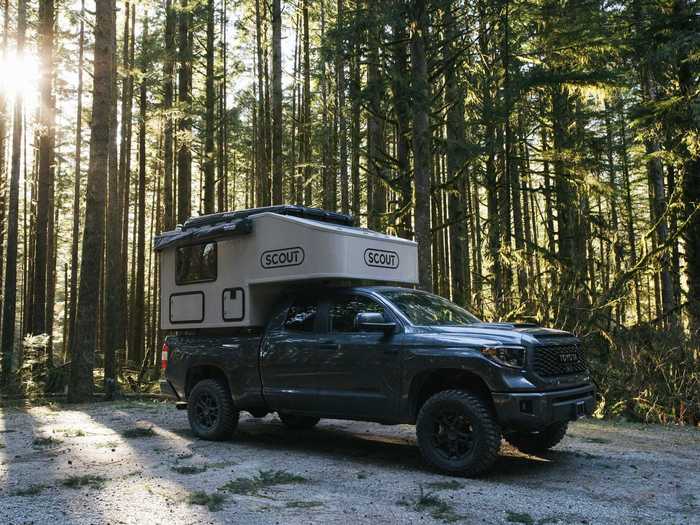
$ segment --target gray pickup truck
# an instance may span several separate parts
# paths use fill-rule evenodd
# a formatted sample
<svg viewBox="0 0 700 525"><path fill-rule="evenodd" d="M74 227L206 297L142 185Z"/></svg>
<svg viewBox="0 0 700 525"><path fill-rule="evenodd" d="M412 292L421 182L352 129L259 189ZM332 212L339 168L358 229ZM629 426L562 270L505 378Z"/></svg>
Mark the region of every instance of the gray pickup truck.
<svg viewBox="0 0 700 525"><path fill-rule="evenodd" d="M260 418L273 411L289 429L309 429L322 418L372 421L387 424L416 424L417 443L426 462L440 471L457 475L476 475L487 471L497 458L502 437L525 453L538 453L555 446L566 434L568 422L593 413L595 396L581 343L573 334L528 324L484 323L465 310L439 296L408 288L381 286L306 289L289 293L279 302L266 327L234 332L199 330L168 335L163 348L164 379L160 385L163 392L177 399L179 408L186 408L192 430L200 438L215 440L229 439L237 427L239 410Z"/></svg>

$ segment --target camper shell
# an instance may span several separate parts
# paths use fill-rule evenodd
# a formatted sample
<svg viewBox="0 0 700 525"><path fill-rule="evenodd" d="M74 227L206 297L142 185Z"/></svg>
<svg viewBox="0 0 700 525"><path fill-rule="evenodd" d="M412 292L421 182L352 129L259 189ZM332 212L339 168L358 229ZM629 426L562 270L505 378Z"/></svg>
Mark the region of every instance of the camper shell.
<svg viewBox="0 0 700 525"><path fill-rule="evenodd" d="M418 279L416 242L354 226L352 216L299 206L274 206L263 208L214 214L191 218L176 229L156 236L154 248L160 259L161 328L167 330L186 330L202 328L247 327L263 326L276 300L291 287L314 283L369 282L415 284Z"/></svg>

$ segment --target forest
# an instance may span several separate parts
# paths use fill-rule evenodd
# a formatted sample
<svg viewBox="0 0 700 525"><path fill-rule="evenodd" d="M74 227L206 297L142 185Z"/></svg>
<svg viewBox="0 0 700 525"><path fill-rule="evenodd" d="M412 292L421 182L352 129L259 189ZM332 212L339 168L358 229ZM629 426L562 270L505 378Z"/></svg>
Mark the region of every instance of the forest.
<svg viewBox="0 0 700 525"><path fill-rule="evenodd" d="M353 214L358 225L418 241L420 286L450 299L487 321L526 321L573 331L583 338L600 397L598 415L667 423L699 424L700 418L700 12L696 0L0 0L0 228L2 388L7 395L34 395L66 391L70 402L150 389L159 372L158 266L151 238L196 215L284 203L298 204Z"/></svg>

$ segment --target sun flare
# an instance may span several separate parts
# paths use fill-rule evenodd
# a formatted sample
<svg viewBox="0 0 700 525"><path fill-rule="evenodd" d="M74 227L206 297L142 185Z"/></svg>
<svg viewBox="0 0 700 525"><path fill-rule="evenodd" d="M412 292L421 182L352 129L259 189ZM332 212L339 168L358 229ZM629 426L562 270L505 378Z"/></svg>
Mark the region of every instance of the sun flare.
<svg viewBox="0 0 700 525"><path fill-rule="evenodd" d="M23 54L9 53L8 55L0 59L0 92L10 98L12 98L18 94L22 96L26 105L33 105L33 101L36 95L39 79L39 65L37 57L31 54Z"/></svg>

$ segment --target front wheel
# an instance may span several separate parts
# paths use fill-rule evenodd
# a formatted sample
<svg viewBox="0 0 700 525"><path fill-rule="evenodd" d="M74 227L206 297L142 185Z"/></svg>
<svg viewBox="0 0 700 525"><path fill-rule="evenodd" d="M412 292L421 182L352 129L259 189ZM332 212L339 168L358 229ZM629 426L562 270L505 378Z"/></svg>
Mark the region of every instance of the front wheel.
<svg viewBox="0 0 700 525"><path fill-rule="evenodd" d="M195 435L203 439L218 441L230 438L238 424L239 413L234 406L227 387L223 382L213 379L207 379L199 382L194 386L188 398L188 417L191 428Z"/></svg>
<svg viewBox="0 0 700 525"><path fill-rule="evenodd" d="M433 467L446 473L467 476L478 475L490 469L497 458L501 440L501 433L499 425L488 404L477 395L462 390L447 390L435 394L424 403L418 415L416 426L417 440L424 460Z"/></svg>
<svg viewBox="0 0 700 525"><path fill-rule="evenodd" d="M309 429L315 426L320 420L320 418L309 416L300 415L282 412L278 412L278 415L283 424L288 428L296 430Z"/></svg>
<svg viewBox="0 0 700 525"><path fill-rule="evenodd" d="M519 450L527 454L537 454L545 452L558 444L564 437L568 428L568 422L561 422L550 425L540 432L517 432L507 433L505 436L506 441Z"/></svg>

